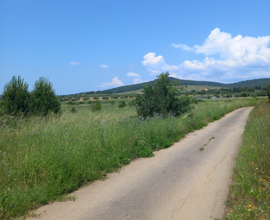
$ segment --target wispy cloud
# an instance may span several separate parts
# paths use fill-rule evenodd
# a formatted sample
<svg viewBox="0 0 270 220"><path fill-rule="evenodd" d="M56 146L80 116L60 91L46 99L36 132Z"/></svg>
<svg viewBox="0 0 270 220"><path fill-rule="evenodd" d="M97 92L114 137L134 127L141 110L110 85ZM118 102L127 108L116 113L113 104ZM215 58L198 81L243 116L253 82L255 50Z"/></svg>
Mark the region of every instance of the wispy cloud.
<svg viewBox="0 0 270 220"><path fill-rule="evenodd" d="M133 85L134 84L142 83L143 82L140 75L136 73L132 72L130 72L126 74L128 75L126 76L133 77L134 77L133 81Z"/></svg>
<svg viewBox="0 0 270 220"><path fill-rule="evenodd" d="M141 82L143 82L141 78L134 78L133 80L133 84L143 83Z"/></svg>
<svg viewBox="0 0 270 220"><path fill-rule="evenodd" d="M173 43L170 45L176 48L181 48L184 50L190 51L188 50L193 50L193 48L191 48L188 46L184 44L177 44Z"/></svg>
<svg viewBox="0 0 270 220"><path fill-rule="evenodd" d="M120 79L119 81L118 77L114 77L111 82L101 83L103 84L99 87L110 87L115 86L113 87L119 86L123 86L124 84Z"/></svg>
<svg viewBox="0 0 270 220"><path fill-rule="evenodd" d="M68 64L71 65L80 65L81 63L74 61L72 61Z"/></svg>
<svg viewBox="0 0 270 220"><path fill-rule="evenodd" d="M188 60L176 65L168 65L162 55L157 56L152 52L145 55L144 58L143 65L147 67L151 75L166 71L170 71L171 75L173 74L179 78L198 80L210 80L224 82L231 82L257 78L270 77L270 49L268 46L270 42L270 36L256 37L244 36L238 35L234 37L229 33L222 32L216 27L209 35L202 45L195 45L191 47L184 44L172 44L173 47L192 51L198 54L202 54L206 57L202 60Z"/></svg>
<svg viewBox="0 0 270 220"><path fill-rule="evenodd" d="M98 66L105 69L110 67L109 66L105 64L101 64L101 65Z"/></svg>
<svg viewBox="0 0 270 220"><path fill-rule="evenodd" d="M129 72L128 74L127 72L127 76L132 77L140 77L140 75L133 72Z"/></svg>

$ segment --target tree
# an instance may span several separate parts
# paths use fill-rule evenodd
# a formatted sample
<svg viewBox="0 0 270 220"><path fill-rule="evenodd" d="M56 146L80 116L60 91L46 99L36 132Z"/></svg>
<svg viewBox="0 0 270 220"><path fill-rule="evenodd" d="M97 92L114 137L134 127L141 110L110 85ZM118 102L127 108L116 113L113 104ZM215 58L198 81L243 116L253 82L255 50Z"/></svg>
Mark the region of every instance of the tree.
<svg viewBox="0 0 270 220"><path fill-rule="evenodd" d="M244 93L241 93L241 97L248 97L248 94L246 92L242 92Z"/></svg>
<svg viewBox="0 0 270 220"><path fill-rule="evenodd" d="M10 115L27 115L29 111L29 98L30 94L28 90L28 84L24 83L24 79L22 79L19 75L18 78L15 76L13 76L9 83L5 84L4 91L2 95L2 100L1 105L3 109L3 112Z"/></svg>
<svg viewBox="0 0 270 220"><path fill-rule="evenodd" d="M169 74L168 72L164 73L161 73L153 86L148 84L144 86L143 90L143 94L140 94L137 96L135 101L137 105L136 106L137 112L139 116L147 117L148 116L152 117L156 113L166 115L172 111L175 115L179 115L190 110L191 108L191 102L190 98L185 96L180 98L177 97L178 93L176 86L176 82L170 82L168 78Z"/></svg>
<svg viewBox="0 0 270 220"><path fill-rule="evenodd" d="M49 80L43 77L40 77L35 83L34 89L31 93L30 98L30 110L32 114L39 115L46 115L50 112L59 113L61 112L61 104L52 87L52 83L49 82Z"/></svg>

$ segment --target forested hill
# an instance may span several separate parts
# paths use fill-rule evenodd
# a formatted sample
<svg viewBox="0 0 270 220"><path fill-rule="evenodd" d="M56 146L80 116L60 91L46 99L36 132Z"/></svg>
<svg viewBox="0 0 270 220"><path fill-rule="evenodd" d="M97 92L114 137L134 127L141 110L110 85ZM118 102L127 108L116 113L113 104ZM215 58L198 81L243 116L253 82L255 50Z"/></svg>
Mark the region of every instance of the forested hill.
<svg viewBox="0 0 270 220"><path fill-rule="evenodd" d="M260 87L265 87L270 84L270 78L256 79L252 80L248 80L235 83L227 84L215 82L205 81L200 81L186 80L178 79L171 77L168 78L171 80L175 80L180 82L180 85L202 85L206 86L225 87L230 87L230 88L234 87L238 88L239 87L253 87L251 88ZM137 90L142 89L145 84L148 84L153 85L156 80L155 80L144 83L143 83L132 85L124 86L97 92L100 93L108 94L113 93L119 93Z"/></svg>
<svg viewBox="0 0 270 220"><path fill-rule="evenodd" d="M226 84L224 84L228 86L226 87L253 87L251 88L260 87L265 87L269 85L270 83L270 78L263 78L261 79L257 79L242 81L236 83Z"/></svg>

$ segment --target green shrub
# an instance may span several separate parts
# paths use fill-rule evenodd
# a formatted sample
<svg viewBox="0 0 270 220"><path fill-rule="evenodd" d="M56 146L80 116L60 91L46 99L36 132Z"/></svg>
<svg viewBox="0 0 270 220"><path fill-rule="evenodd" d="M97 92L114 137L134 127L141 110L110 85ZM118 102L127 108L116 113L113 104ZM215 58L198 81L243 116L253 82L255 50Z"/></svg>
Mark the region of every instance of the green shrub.
<svg viewBox="0 0 270 220"><path fill-rule="evenodd" d="M126 107L126 102L124 101L120 101L118 105L119 108L123 108Z"/></svg>
<svg viewBox="0 0 270 220"><path fill-rule="evenodd" d="M89 97L84 97L83 100L85 101L89 100Z"/></svg>
<svg viewBox="0 0 270 220"><path fill-rule="evenodd" d="M241 97L248 97L248 94L245 92L244 91L241 95Z"/></svg>
<svg viewBox="0 0 270 220"><path fill-rule="evenodd" d="M177 98L178 92L175 86L180 83L174 82L169 82L169 77L168 79L169 73L167 72L165 73L161 73L153 86L148 84L144 86L143 90L143 94L138 94L135 101L137 106L136 105L137 112L139 116L147 117L148 116L153 117L154 113L157 113L162 115L166 115L171 112L176 115L180 115L182 113L188 112L191 108L191 99L185 96L180 98Z"/></svg>
<svg viewBox="0 0 270 220"><path fill-rule="evenodd" d="M85 104L85 102L81 101L80 100L79 104Z"/></svg>
<svg viewBox="0 0 270 220"><path fill-rule="evenodd" d="M44 78L45 77L40 77L35 83L34 89L31 93L30 98L30 108L31 114L38 115L46 115L50 112L59 113L61 112L61 104L52 87L52 83L49 82L48 79Z"/></svg>
<svg viewBox="0 0 270 220"><path fill-rule="evenodd" d="M103 95L102 99L106 100L110 98L108 96L104 96Z"/></svg>
<svg viewBox="0 0 270 220"><path fill-rule="evenodd" d="M92 97L96 100L100 99L99 98L99 97L94 96L96 97Z"/></svg>
<svg viewBox="0 0 270 220"><path fill-rule="evenodd" d="M110 101L111 105L114 105L116 103L114 102L116 101L112 100Z"/></svg>
<svg viewBox="0 0 270 220"><path fill-rule="evenodd" d="M86 102L89 104L90 104L93 102L91 101Z"/></svg>
<svg viewBox="0 0 270 220"><path fill-rule="evenodd" d="M1 106L2 106L2 110L5 114L12 115L21 115L21 114L25 115L29 113L29 100L30 94L28 90L28 84L23 82L25 81L19 76L18 77L14 76L13 76L9 83L5 84L4 91L1 97L2 101Z"/></svg>
<svg viewBox="0 0 270 220"><path fill-rule="evenodd" d="M76 105L76 103L72 101L68 101L67 104L70 105Z"/></svg>
<svg viewBox="0 0 270 220"><path fill-rule="evenodd" d="M98 100L94 101L96 102L91 106L91 111L100 111L102 108L101 102Z"/></svg>
<svg viewBox="0 0 270 220"><path fill-rule="evenodd" d="M72 107L71 109L71 113L76 113L76 111L75 107Z"/></svg>
<svg viewBox="0 0 270 220"><path fill-rule="evenodd" d="M134 99L130 101L129 101L128 105L131 106L135 106L136 104L135 99Z"/></svg>

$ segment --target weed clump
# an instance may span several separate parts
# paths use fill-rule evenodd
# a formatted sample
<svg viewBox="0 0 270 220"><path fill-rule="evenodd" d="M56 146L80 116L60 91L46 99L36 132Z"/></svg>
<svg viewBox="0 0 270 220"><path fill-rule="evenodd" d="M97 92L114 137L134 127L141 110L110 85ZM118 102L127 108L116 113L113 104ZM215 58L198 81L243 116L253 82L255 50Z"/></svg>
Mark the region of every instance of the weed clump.
<svg viewBox="0 0 270 220"><path fill-rule="evenodd" d="M124 101L120 101L118 105L119 108L123 108L126 107L126 102Z"/></svg>
<svg viewBox="0 0 270 220"><path fill-rule="evenodd" d="M100 111L102 108L101 102L98 100L96 100L92 105L90 110L93 112L98 111Z"/></svg>

